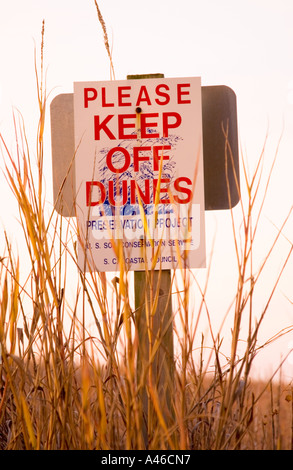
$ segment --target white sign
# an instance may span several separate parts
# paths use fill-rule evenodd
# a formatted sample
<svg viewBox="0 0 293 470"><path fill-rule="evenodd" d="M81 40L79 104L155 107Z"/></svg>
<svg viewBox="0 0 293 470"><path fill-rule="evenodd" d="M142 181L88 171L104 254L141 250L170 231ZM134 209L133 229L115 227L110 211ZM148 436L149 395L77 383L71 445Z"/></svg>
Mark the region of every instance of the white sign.
<svg viewBox="0 0 293 470"><path fill-rule="evenodd" d="M79 234L78 262L82 270L115 271L119 268L117 248L122 244L126 269L138 271L153 267L157 269L173 269L181 267L196 268L205 267L205 231L203 157L202 148L201 83L200 78L154 78L143 80L110 81L100 82L79 82L74 84L74 93L76 195L76 205Z"/></svg>

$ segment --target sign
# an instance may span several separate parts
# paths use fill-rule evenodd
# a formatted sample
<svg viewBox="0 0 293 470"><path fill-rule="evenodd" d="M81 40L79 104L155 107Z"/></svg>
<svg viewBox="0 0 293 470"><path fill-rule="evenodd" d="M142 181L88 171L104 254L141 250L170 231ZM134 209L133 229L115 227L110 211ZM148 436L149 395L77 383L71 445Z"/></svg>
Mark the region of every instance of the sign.
<svg viewBox="0 0 293 470"><path fill-rule="evenodd" d="M152 266L158 269L174 269L180 267L197 268L205 266L204 178L203 171L201 78L154 78L143 80L92 82L78 82L74 84L74 110L76 210L79 232L78 264L85 270L112 271L119 269L115 248L119 239L122 243L127 269L138 271Z"/></svg>

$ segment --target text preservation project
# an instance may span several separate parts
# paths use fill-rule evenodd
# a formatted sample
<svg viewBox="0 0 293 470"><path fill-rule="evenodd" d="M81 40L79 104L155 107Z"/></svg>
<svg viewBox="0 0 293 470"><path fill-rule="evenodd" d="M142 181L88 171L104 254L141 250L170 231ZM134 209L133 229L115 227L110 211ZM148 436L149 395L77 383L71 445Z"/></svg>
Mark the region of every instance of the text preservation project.
<svg viewBox="0 0 293 470"><path fill-rule="evenodd" d="M201 79L193 78L168 78L137 79L124 81L78 82L74 84L75 161L76 181L76 212L79 230L78 264L82 270L115 271L119 268L118 245L123 247L123 256L127 269L138 271L153 267L158 269L195 268L205 267L205 230L203 156L202 142Z"/></svg>

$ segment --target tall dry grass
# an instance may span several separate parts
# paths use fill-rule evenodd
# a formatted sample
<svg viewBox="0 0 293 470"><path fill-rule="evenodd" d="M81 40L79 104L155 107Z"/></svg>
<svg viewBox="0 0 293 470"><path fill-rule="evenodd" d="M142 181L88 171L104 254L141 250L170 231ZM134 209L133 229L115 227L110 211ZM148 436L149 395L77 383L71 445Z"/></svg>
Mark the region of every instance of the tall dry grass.
<svg viewBox="0 0 293 470"><path fill-rule="evenodd" d="M221 335L213 332L212 319L206 300L208 277L204 287L197 286L201 299L198 311L193 313L194 322L190 321L190 297L196 285L192 272L183 269L170 279L169 294L176 306L174 313L174 340L178 346L172 374L167 371L163 389L154 379L153 367L157 350L164 342L165 327L156 327L155 342L152 337L155 310L161 295L158 286L159 273L149 270L142 295L143 305L135 307L132 298L132 283L125 267L122 245L116 244L120 270L114 278L95 272L85 273L78 268L76 260L76 221L59 217L46 200L44 166L45 151L44 132L48 98L43 67L44 33L42 29L41 66L36 65L39 117L36 138L36 159L26 138L25 127L21 117L14 116L15 138L18 144L14 153L7 147L4 136L0 137L6 178L19 207L19 220L24 239L23 252L17 255L7 232L5 236L6 249L0 260L0 337L1 353L0 376L0 449L188 449L192 450L241 449L293 449L293 432L292 385L270 379L265 383L253 383L251 369L258 351L258 336L275 290L292 251L291 243L283 267L268 298L267 304L255 324L253 299L262 272L282 232L282 226L259 269L253 269L253 247L269 182L261 194L263 152L251 179L243 165L244 191L238 208L242 213L241 234L230 210L238 267L238 283L233 301L234 315L229 361L223 364ZM148 326L148 356L140 370L136 360L142 353L137 322L142 311ZM208 320L212 342L207 358L203 336L200 344L196 344L199 332L199 319L205 315ZM249 318L244 352L239 353L240 331L245 321L244 313ZM231 157L227 138L227 159Z"/></svg>

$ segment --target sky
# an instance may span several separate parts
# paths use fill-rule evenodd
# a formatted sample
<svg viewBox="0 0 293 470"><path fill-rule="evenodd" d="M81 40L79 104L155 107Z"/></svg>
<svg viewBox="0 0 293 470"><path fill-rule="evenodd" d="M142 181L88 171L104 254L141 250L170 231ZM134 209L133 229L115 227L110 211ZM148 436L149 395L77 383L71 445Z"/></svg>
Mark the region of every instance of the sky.
<svg viewBox="0 0 293 470"><path fill-rule="evenodd" d="M143 3L132 0L100 0L99 5L105 21L111 46L116 80L125 80L128 74L162 73L167 77L201 77L202 85L226 85L233 89L237 97L239 149L252 174L265 142L264 176L268 174L278 148L278 155L265 205L259 234L256 240L254 257L255 269L261 264L280 226L292 207L293 91L293 2L289 0L204 0L149 0ZM37 117L37 103L34 68L34 47L39 55L42 23L45 19L45 64L47 68L47 89L50 93L48 102L60 93L72 93L74 81L110 80L110 66L93 0L11 0L0 4L0 130L8 143L13 142L12 110L16 108L22 113L26 126L29 140L35 145L35 124ZM207 256L213 259L207 295L215 331L220 327L225 313L232 299L228 292L223 293L223 286L234 286L237 273L231 229L231 216L226 210L206 214L206 234ZM290 260L272 302L265 327L260 334L260 345L281 329L293 324L293 295L292 288L293 260ZM293 226L291 217L262 277L261 289L256 293L254 308L257 316L265 306L273 284L293 240ZM271 373L292 345L293 333L260 353L256 374ZM1 175L1 196L0 219L1 227L8 227L17 238L17 209ZM47 118L46 129L46 167L48 200L52 199L51 171L50 123ZM284 374L290 379L293 374L293 361L291 356L284 366ZM240 227L241 212L238 206L232 210ZM229 322L227 329L223 331L229 349ZM196 276L204 282L206 272L197 272ZM242 190L245 194L244 178L241 173Z"/></svg>

